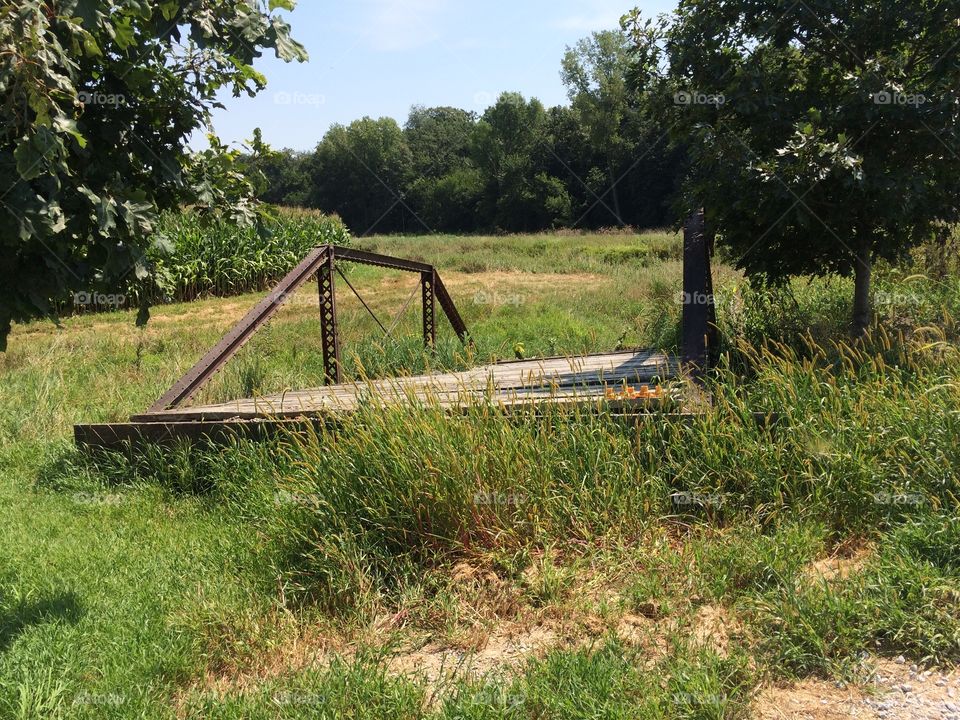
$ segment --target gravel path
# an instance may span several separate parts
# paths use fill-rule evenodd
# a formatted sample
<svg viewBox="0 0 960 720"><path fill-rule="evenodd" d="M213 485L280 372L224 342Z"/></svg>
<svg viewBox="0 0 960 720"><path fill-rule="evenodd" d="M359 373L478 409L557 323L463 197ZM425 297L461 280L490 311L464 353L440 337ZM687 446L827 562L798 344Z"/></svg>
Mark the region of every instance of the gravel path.
<svg viewBox="0 0 960 720"><path fill-rule="evenodd" d="M874 687L887 691L880 697L864 699L865 705L873 709L877 717L883 719L904 718L908 720L960 720L960 680L955 669L949 672L921 669L914 665L910 665L901 657L892 663L884 663L879 666L872 680Z"/></svg>
<svg viewBox="0 0 960 720"><path fill-rule="evenodd" d="M809 679L783 687L768 688L761 692L754 707L754 717L760 720L844 720L848 718L863 720L960 720L960 672L956 669L925 670L909 663L901 657L895 660L872 658L865 661L865 666L874 668L866 681L858 685L848 685L826 681Z"/></svg>

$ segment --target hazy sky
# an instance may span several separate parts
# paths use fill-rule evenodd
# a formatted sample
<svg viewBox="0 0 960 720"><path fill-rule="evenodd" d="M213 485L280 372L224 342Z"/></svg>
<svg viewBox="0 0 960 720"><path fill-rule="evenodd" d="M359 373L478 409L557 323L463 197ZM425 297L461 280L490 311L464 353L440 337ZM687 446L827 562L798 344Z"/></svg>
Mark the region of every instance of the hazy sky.
<svg viewBox="0 0 960 720"><path fill-rule="evenodd" d="M215 128L224 141L237 142L251 137L254 126L262 128L265 141L278 148L287 147L302 150L313 148L332 123L346 123L366 115L395 117L402 125L412 104L449 105L482 112L502 91L515 91L538 98L549 106L568 102L559 74L564 49L594 30L617 28L620 16L637 4L648 17L667 11L676 4L671 0L472 0L300 0L295 12L285 14L297 38L309 51L310 62L287 64L265 55L255 66L268 77L268 86L257 98L223 96L225 108L214 115Z"/></svg>

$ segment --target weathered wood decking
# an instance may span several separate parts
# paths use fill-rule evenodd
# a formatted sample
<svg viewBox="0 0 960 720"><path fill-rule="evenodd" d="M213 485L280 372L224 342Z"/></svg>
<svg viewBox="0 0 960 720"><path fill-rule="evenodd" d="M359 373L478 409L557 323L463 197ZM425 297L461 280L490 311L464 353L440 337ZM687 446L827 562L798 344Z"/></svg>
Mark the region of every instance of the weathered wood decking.
<svg viewBox="0 0 960 720"><path fill-rule="evenodd" d="M128 423L76 426L76 438L80 443L107 445L139 435L153 440L182 435L198 437L208 432L211 437L220 437L232 430L262 434L268 430L265 424L315 420L352 412L365 402L388 403L431 403L455 412L478 403L491 404L508 409L545 403L594 405L607 398L608 389L617 394L613 403L619 412L644 412L653 401L628 397L623 391L628 387L638 391L652 381L665 382L676 376L680 362L674 357L653 350L639 350L554 358L522 360L486 365L459 372L391 378L297 390L216 404L176 408L134 415Z"/></svg>
<svg viewBox="0 0 960 720"><path fill-rule="evenodd" d="M217 421L268 417L286 419L327 412L350 412L371 396L381 402L434 402L444 407L455 408L481 402L508 405L536 402L591 401L603 398L608 387L614 389L626 384L636 387L656 378L665 380L676 374L677 361L661 353L650 351L630 351L581 356L523 360L486 365L460 372L393 378L325 386L215 404L144 413L130 418L134 422L191 421Z"/></svg>

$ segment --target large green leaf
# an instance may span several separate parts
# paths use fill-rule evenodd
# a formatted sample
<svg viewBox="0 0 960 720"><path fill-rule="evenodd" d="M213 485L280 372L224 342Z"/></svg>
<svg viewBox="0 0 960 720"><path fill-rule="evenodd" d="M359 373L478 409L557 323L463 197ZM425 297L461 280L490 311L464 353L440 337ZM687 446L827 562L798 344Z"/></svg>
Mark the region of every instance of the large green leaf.
<svg viewBox="0 0 960 720"><path fill-rule="evenodd" d="M6 263L2 272L16 272L16 277L0 277L0 347L4 344L10 322L40 317L78 286L111 288L124 293L130 284L129 262L116 262L116 247L122 247L129 257L144 257L158 209L196 203L192 181L198 182L211 206L258 208L244 200L254 191L251 182L237 179L242 170L235 156L218 143L208 166L217 167L216 157L223 156L226 169L184 179L182 169L190 164L189 139L205 125L220 88L246 84L252 94L265 85L265 78L251 68L252 59L269 47L285 58L304 58L301 46L290 39L289 27L269 14L275 9L291 9L293 2L267 3L243 0L20 0L0 9L0 35L7 51L0 54L0 169L6 179L0 211L4 242L12 247L11 257L45 258L49 265ZM173 45L200 44L214 61L198 70ZM135 281L150 284L153 267L143 262L133 272ZM191 19L171 28L179 16ZM90 94L81 103L78 88Z"/></svg>
<svg viewBox="0 0 960 720"><path fill-rule="evenodd" d="M44 174L59 148L59 142L55 135L46 127L39 127L32 136L24 137L17 141L14 153L18 173L23 180L33 180Z"/></svg>

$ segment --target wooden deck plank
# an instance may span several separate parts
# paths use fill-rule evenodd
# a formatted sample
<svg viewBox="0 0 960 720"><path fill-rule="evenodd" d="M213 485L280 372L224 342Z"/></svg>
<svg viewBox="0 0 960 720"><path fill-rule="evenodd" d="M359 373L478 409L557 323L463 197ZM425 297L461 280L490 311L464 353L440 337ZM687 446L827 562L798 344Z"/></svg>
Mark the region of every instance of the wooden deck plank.
<svg viewBox="0 0 960 720"><path fill-rule="evenodd" d="M678 359L659 352L640 350L577 356L513 361L481 366L466 371L384 379L285 392L227 402L146 413L133 416L131 422L140 423L159 422L222 421L231 419L284 418L351 411L373 397L382 402L405 402L436 403L442 407L455 408L482 402L492 402L507 406L541 402L570 403L590 403L603 398L608 387L645 384L655 377L665 381L677 375Z"/></svg>

